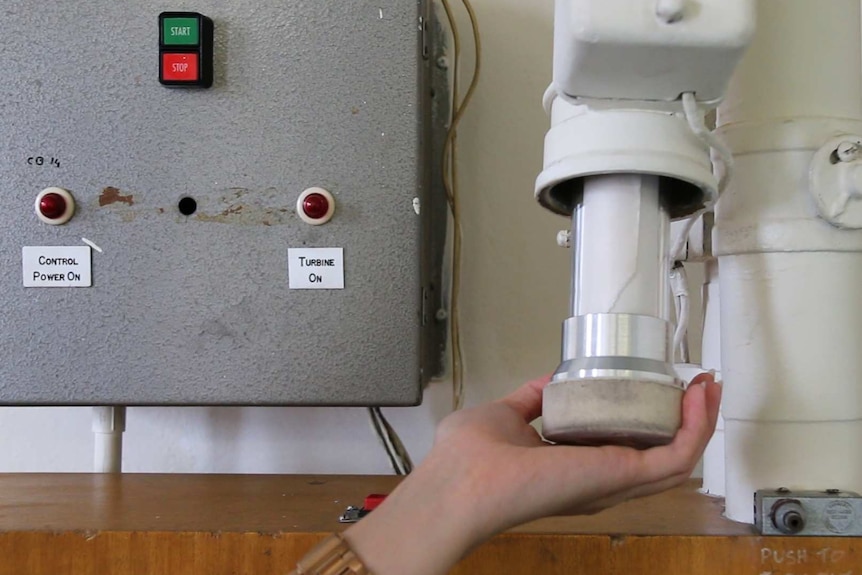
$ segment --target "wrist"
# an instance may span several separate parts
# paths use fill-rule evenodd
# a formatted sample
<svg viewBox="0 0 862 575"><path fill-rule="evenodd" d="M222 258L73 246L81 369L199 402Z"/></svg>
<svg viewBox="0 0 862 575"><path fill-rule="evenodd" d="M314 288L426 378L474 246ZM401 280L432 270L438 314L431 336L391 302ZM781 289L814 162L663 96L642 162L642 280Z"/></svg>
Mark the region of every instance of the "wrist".
<svg viewBox="0 0 862 575"><path fill-rule="evenodd" d="M446 573L476 545L484 539L472 495L459 478L461 474L451 468L451 460L446 467L432 454L386 500L382 505L345 532L344 536L353 550L374 575L440 575Z"/></svg>

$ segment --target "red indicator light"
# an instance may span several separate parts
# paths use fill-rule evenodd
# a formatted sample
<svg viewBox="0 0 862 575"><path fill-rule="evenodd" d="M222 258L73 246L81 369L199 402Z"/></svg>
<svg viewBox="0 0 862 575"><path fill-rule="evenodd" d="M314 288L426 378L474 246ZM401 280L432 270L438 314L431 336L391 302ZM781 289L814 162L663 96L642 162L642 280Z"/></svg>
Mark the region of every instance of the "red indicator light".
<svg viewBox="0 0 862 575"><path fill-rule="evenodd" d="M313 193L307 196L303 199L302 206L303 212L310 218L315 219L322 219L328 214L330 207L329 200L321 194Z"/></svg>
<svg viewBox="0 0 862 575"><path fill-rule="evenodd" d="M53 220L61 218L66 213L67 207L67 202L61 195L54 193L48 193L41 198L39 202L39 209L41 214L45 217Z"/></svg>

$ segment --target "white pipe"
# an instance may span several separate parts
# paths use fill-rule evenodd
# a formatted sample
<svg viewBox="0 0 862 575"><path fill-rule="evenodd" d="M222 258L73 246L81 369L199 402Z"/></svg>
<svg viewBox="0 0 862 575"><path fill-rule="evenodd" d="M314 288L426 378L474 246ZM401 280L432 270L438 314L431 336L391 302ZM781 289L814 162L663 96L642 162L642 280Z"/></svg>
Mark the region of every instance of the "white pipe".
<svg viewBox="0 0 862 575"><path fill-rule="evenodd" d="M862 368L862 304L858 293L862 280L862 232L837 229L819 218L808 186L809 166L816 151L838 134L862 134L862 63L859 0L759 0L758 33L735 77L717 124L736 156L735 177L717 206L714 252L719 257L721 294L721 365L724 384L727 514L732 520L753 522L753 495L756 490L782 487L820 490L830 488L862 491L862 391L858 382Z"/></svg>
<svg viewBox="0 0 862 575"><path fill-rule="evenodd" d="M116 474L122 472L122 443L126 420L126 408L121 406L112 407L94 407L92 427L94 434L94 473L111 473Z"/></svg>
<svg viewBox="0 0 862 575"><path fill-rule="evenodd" d="M717 379L721 380L720 335L720 294L718 261L711 259L705 263L705 275L702 291L703 321L702 344L702 369L715 371ZM703 472L703 492L713 496L722 497L726 495L725 482L725 424L722 412L720 412L715 432L704 453Z"/></svg>

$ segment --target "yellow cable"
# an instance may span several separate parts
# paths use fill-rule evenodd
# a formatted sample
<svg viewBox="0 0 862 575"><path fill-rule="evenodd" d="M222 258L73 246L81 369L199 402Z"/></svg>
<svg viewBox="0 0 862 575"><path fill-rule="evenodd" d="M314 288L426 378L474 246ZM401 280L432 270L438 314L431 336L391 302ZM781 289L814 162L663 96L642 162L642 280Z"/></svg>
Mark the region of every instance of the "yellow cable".
<svg viewBox="0 0 862 575"><path fill-rule="evenodd" d="M458 410L464 405L463 354L460 335L460 292L462 249L461 215L457 161L457 130L466 109L473 97L480 78L481 68L481 39L477 17L470 0L461 0L469 15L475 46L475 64L472 78L464 99L460 101L459 81L461 57L461 42L460 33L449 0L441 0L452 32L455 57L453 64L453 101L451 122L444 146L443 161L443 181L453 220L453 259L450 325L450 335L453 370L453 409Z"/></svg>
<svg viewBox="0 0 862 575"><path fill-rule="evenodd" d="M459 305L461 228L459 207L456 201L457 189L453 183L451 171L454 164L452 156L453 126L457 115L459 94L460 36L458 25L449 0L441 0L453 38L454 59L452 63L453 71L452 106L450 125L444 145L443 158L443 183L453 222L452 280L450 298L450 314L449 319L451 356L452 361L453 396L452 403L453 410L459 410L462 404L463 388L460 365L460 334L458 318L460 314Z"/></svg>

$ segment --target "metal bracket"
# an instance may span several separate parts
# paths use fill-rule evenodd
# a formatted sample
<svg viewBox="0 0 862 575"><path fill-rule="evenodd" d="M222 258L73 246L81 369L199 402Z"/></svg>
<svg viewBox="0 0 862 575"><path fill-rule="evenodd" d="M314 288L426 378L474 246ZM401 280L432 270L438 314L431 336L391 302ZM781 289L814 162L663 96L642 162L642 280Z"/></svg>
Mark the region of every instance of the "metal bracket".
<svg viewBox="0 0 862 575"><path fill-rule="evenodd" d="M853 537L862 536L862 496L854 492L848 492L832 489L825 491L794 491L782 488L775 490L763 490L755 493L755 526L762 535L787 536L831 536Z"/></svg>
<svg viewBox="0 0 862 575"><path fill-rule="evenodd" d="M715 216L714 212L707 212L699 217L696 222L692 226L687 239L686 248L680 259L685 262L704 262L713 258L712 233L714 226ZM687 219L682 219L671 223L671 244L675 243L685 227Z"/></svg>
<svg viewBox="0 0 862 575"><path fill-rule="evenodd" d="M815 154L810 167L809 174L810 191L816 203L820 216L835 227L850 229L862 229L862 173L862 136L854 135L847 135L830 140Z"/></svg>
<svg viewBox="0 0 862 575"><path fill-rule="evenodd" d="M445 375L448 327L446 294L447 274L444 270L446 263L446 242L449 213L443 181L443 154L451 113L450 83L446 57L447 43L446 29L434 10L432 0L427 0L420 22L426 71L426 112L423 120L426 124L427 141L423 143L426 156L426 172L423 176L424 194L414 202L414 209L425 214L423 233L429 241L424 242L425 250L421 255L425 272L422 309L424 368L427 382Z"/></svg>

